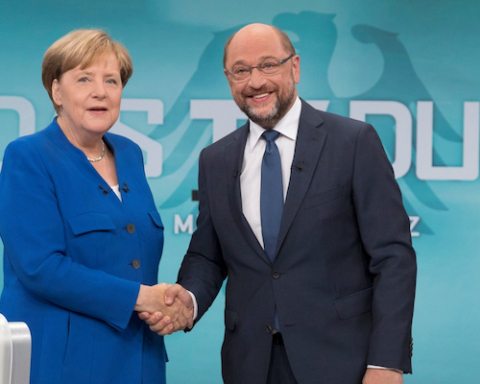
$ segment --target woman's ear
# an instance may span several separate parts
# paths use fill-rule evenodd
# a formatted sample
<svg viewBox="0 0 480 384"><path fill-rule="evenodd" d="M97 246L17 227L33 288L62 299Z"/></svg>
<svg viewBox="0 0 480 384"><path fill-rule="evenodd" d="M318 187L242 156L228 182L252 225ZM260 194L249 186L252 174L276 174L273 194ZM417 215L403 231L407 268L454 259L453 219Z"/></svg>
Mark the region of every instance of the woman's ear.
<svg viewBox="0 0 480 384"><path fill-rule="evenodd" d="M52 83L52 98L55 105L60 106L62 105L61 99L61 95L60 86L58 79L54 79Z"/></svg>

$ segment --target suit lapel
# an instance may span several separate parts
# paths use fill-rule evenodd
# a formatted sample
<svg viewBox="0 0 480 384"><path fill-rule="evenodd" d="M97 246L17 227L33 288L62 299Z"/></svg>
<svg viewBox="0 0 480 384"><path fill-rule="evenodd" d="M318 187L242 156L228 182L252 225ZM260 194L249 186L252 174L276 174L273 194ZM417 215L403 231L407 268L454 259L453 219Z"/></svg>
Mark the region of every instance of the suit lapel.
<svg viewBox="0 0 480 384"><path fill-rule="evenodd" d="M233 136L231 141L224 146L224 158L226 166L227 192L229 197L229 202L232 216L240 228L240 231L244 236L246 240L254 250L264 261L269 262L263 250L244 215L242 209L240 179L240 175L242 167L245 147L249 131L248 123L237 130L238 134Z"/></svg>
<svg viewBox="0 0 480 384"><path fill-rule="evenodd" d="M319 160L327 135L325 130L321 129L323 122L318 112L306 103L302 101L302 110L300 118L298 133L288 190L285 203L278 241L278 250L280 249L285 238L309 187Z"/></svg>

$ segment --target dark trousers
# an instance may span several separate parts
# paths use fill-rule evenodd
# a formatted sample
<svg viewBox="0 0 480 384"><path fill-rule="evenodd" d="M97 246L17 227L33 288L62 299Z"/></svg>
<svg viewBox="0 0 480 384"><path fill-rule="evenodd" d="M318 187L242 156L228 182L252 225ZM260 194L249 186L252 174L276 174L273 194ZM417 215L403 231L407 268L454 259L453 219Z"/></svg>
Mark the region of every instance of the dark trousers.
<svg viewBox="0 0 480 384"><path fill-rule="evenodd" d="M285 349L282 337L280 333L277 333L272 336L273 340L271 356L267 384L297 384L296 380L291 369Z"/></svg>

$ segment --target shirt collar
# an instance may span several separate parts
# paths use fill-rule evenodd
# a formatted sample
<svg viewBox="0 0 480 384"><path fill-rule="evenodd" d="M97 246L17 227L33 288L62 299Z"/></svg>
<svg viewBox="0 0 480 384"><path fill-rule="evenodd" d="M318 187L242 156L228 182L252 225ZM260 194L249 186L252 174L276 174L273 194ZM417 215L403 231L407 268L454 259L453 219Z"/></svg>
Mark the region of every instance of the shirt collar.
<svg viewBox="0 0 480 384"><path fill-rule="evenodd" d="M301 110L301 102L298 96L290 109L280 121L273 128L274 130L279 132L283 136L295 142L297 135L300 116ZM249 122L249 127L250 131L249 136L249 143L250 149L253 149L259 140L265 129L260 126L251 120Z"/></svg>

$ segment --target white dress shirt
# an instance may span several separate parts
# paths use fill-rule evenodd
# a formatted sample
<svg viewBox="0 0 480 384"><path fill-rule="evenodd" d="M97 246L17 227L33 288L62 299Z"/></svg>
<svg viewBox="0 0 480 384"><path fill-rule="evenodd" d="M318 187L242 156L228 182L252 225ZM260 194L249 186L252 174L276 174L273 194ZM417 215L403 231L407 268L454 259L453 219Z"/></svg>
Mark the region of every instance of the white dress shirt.
<svg viewBox="0 0 480 384"><path fill-rule="evenodd" d="M110 187L115 194L118 198L121 202L122 201L122 197L120 191L118 183L117 185L114 185L110 186Z"/></svg>

